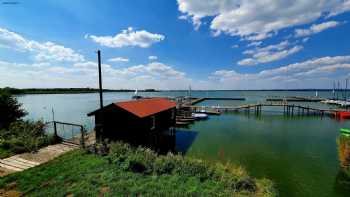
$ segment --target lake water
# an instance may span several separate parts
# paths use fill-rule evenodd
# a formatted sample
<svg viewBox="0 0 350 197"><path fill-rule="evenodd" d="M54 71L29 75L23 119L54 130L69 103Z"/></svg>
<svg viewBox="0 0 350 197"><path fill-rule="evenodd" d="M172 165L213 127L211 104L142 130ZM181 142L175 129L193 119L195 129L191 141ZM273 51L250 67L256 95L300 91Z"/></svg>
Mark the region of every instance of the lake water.
<svg viewBox="0 0 350 197"><path fill-rule="evenodd" d="M326 117L287 117L280 113L281 109L275 108L268 108L262 112L262 116L256 117L253 113L249 115L242 113L226 113L219 116L210 116L208 120L196 122L186 129L180 130L193 134L190 140L183 132L179 132L176 142L179 150L186 146L186 155L198 157L212 161L229 161L244 166L252 176L260 178L265 177L274 181L281 196L347 196L350 191L350 186L342 184L346 178L342 176L339 165L337 140L340 128L350 128L350 121L340 121ZM51 121L53 107L56 120L81 124L85 125L89 129L93 128L93 119L85 115L99 107L98 94L56 94L51 95L26 95L17 97L29 113L27 119ZM192 97L244 97L247 101L205 101L197 105L211 105L234 106L246 103L255 103L262 102L269 97L298 96L314 96L315 92L299 91L192 91ZM128 100L134 93L104 93L104 105L117 101ZM163 92L141 93L142 96L187 96L187 91L172 91L170 92ZM329 108L329 106L319 103L302 103L300 104L321 108ZM332 97L331 92L319 92L319 96L328 98Z"/></svg>

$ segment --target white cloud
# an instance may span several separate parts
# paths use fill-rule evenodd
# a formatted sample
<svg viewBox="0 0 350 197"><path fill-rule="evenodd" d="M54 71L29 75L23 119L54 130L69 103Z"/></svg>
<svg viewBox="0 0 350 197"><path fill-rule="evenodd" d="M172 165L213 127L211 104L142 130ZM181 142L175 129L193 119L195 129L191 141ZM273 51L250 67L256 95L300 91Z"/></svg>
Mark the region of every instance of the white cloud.
<svg viewBox="0 0 350 197"><path fill-rule="evenodd" d="M107 60L110 62L129 62L129 59L128 58L120 57L114 57L116 58L111 58Z"/></svg>
<svg viewBox="0 0 350 197"><path fill-rule="evenodd" d="M53 63L37 63L31 64L0 61L0 79L0 87L10 86L23 88L44 87L97 87L97 63L88 61L84 62L77 62L72 65L63 66ZM105 88L111 88L115 89L122 88L146 88L169 89L186 88L190 82L185 73L177 70L173 67L159 62L151 62L151 63L132 66L125 68L115 68L108 64L102 64L103 82Z"/></svg>
<svg viewBox="0 0 350 197"><path fill-rule="evenodd" d="M295 32L295 37L304 37L319 33L327 29L336 27L337 26L342 24L336 21L328 21L319 24L315 24L310 27L311 28L305 29L296 29Z"/></svg>
<svg viewBox="0 0 350 197"><path fill-rule="evenodd" d="M247 50L243 52L243 54L252 56L249 58L244 59L238 62L238 65L248 66L249 65L256 65L262 63L266 63L276 61L284 58L298 52L303 49L303 47L298 45L293 47L287 48L291 45L288 41L284 41L280 43L275 45L271 45L261 48L258 47L252 50Z"/></svg>
<svg viewBox="0 0 350 197"><path fill-rule="evenodd" d="M104 87L116 89L121 88L141 88L174 89L187 89L189 84L193 84L193 89L257 89L288 88L331 88L333 80L342 80L349 76L350 70L350 56L337 56L333 57L324 57L287 65L272 69L263 70L257 73L241 73L234 70L217 70L210 75L207 80L195 80L189 79L185 73L177 70L172 66L158 62L154 62L117 69L107 64L102 65ZM96 62L78 62L70 66L65 67L50 63L39 63L29 64L0 61L0 79L0 87L8 86L21 88L38 87L97 87L97 66Z"/></svg>
<svg viewBox="0 0 350 197"><path fill-rule="evenodd" d="M208 17L212 17L210 24L210 29L215 32L214 35L218 35L221 33L225 33L234 36L239 36L248 40L262 40L272 36L282 29L310 23L325 16L327 17L350 11L350 0L330 0L326 1L322 0L301 0L291 1L269 0L177 0L179 10L182 14L192 19L195 28L199 28L202 23L203 18Z"/></svg>
<svg viewBox="0 0 350 197"><path fill-rule="evenodd" d="M239 45L235 44L236 45L232 45L231 48L239 48Z"/></svg>
<svg viewBox="0 0 350 197"><path fill-rule="evenodd" d="M252 46L256 47L261 45L262 43L262 41L254 41L256 42L252 42L247 45L247 47L252 47Z"/></svg>
<svg viewBox="0 0 350 197"><path fill-rule="evenodd" d="M145 30L134 31L132 27L129 27L129 28L114 36L101 36L89 35L85 35L85 38L88 38L97 43L103 46L114 48L118 48L130 46L135 46L139 47L144 48L150 47L153 44L164 40L165 36L161 34L151 33Z"/></svg>
<svg viewBox="0 0 350 197"><path fill-rule="evenodd" d="M158 62L151 62L151 63L144 65L141 64L141 65L134 66L124 69L125 72L131 74L138 74L149 75L158 77L163 78L175 78L180 79L185 77L185 73L176 70L172 67L168 65Z"/></svg>
<svg viewBox="0 0 350 197"><path fill-rule="evenodd" d="M148 56L148 58L150 61L157 60L159 58L156 56Z"/></svg>
<svg viewBox="0 0 350 197"><path fill-rule="evenodd" d="M84 61L84 57L73 50L73 49L65 47L61 45L56 44L52 42L38 42L33 40L29 40L25 38L21 35L4 28L0 28L0 47L4 47L19 51L26 52L31 52L35 54L34 59L37 61L69 61L71 62Z"/></svg>
<svg viewBox="0 0 350 197"><path fill-rule="evenodd" d="M213 81L212 83L217 83L217 87L221 87L223 89L269 89L278 88L282 89L289 88L331 88L334 80L340 80L345 79L350 71L350 56L336 56L334 57L324 57L305 61L262 71L257 73L239 73L234 70L219 70L214 72L210 75L209 79Z"/></svg>

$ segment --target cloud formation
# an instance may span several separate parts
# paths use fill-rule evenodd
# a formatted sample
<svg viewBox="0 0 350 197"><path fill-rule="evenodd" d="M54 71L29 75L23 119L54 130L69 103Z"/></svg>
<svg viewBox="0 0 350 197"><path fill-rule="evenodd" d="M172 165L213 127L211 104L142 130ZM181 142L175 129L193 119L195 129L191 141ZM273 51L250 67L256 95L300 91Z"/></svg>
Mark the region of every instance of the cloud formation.
<svg viewBox="0 0 350 197"><path fill-rule="evenodd" d="M147 48L151 46L151 45L164 40L165 36L161 34L153 33L147 32L149 31L143 30L135 31L132 27L128 27L130 28L120 31L122 32L113 36L103 36L89 35L85 35L85 38L91 39L92 41L97 43L103 46L114 48L119 48L123 47L134 46L143 48Z"/></svg>
<svg viewBox="0 0 350 197"><path fill-rule="evenodd" d="M304 37L319 33L330 28L333 28L341 24L342 23L340 23L336 21L329 21L318 24L315 24L310 27L311 28L305 29L296 29L295 32L295 37Z"/></svg>
<svg viewBox="0 0 350 197"><path fill-rule="evenodd" d="M150 61L157 60L159 58L156 56L149 56L148 58Z"/></svg>
<svg viewBox="0 0 350 197"><path fill-rule="evenodd" d="M265 47L256 47L255 49L249 50L244 51L243 54L252 56L248 58L238 61L238 65L246 66L255 65L262 63L266 63L276 61L284 58L298 52L303 49L303 47L299 45L291 47L290 48L290 44L288 41L284 41L280 43L275 45L269 45Z"/></svg>
<svg viewBox="0 0 350 197"><path fill-rule="evenodd" d="M349 70L350 72L350 56L340 56L328 57L328 56L287 65L272 69L263 70L257 73L240 73L233 70L218 70L212 73L209 78L214 81L217 81L220 86L224 89L271 89L276 88L280 89L293 88L331 88L334 80L338 80L350 77Z"/></svg>
<svg viewBox="0 0 350 197"><path fill-rule="evenodd" d="M110 62L129 62L129 59L128 58L120 57L114 57L116 58L111 58L107 60Z"/></svg>
<svg viewBox="0 0 350 197"><path fill-rule="evenodd" d="M3 47L12 49L23 52L30 52L34 54L34 59L37 61L66 61L73 62L84 61L84 56L74 51L73 49L62 46L52 42L39 42L32 40L27 39L21 35L4 28L0 28L0 47Z"/></svg>
<svg viewBox="0 0 350 197"><path fill-rule="evenodd" d="M223 33L233 36L238 36L244 39L253 41L262 40L277 34L279 30L287 28L310 23L323 17L331 17L346 12L350 10L350 0L330 0L326 1L320 0L301 0L291 1L269 0L183 0L177 0L179 10L182 14L181 19L189 18L197 30L202 25L202 21L206 18L210 21L210 29L215 32L214 36Z"/></svg>

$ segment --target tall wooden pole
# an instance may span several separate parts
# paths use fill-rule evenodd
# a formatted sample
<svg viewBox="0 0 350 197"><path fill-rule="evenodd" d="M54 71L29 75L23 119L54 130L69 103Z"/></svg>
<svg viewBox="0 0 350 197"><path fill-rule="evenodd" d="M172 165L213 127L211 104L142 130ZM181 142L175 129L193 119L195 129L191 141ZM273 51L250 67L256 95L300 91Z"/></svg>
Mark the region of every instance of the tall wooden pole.
<svg viewBox="0 0 350 197"><path fill-rule="evenodd" d="M103 96L102 81L101 66L101 54L100 50L97 51L98 57L98 64L99 80L99 89L100 103L100 107L102 110L103 106Z"/></svg>

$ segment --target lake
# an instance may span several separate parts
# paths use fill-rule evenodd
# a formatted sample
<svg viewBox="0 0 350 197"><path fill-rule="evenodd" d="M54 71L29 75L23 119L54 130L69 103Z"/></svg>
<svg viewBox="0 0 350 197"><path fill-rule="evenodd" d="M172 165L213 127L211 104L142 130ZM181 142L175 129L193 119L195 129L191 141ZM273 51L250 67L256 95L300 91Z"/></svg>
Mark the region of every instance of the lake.
<svg viewBox="0 0 350 197"><path fill-rule="evenodd" d="M337 140L340 128L350 128L350 121L340 121L327 117L287 117L282 115L280 108L267 108L258 118L254 114L234 113L226 113L219 116L210 116L208 120L196 122L185 129L180 129L176 139L177 149L185 151L185 155L197 157L212 161L232 162L244 166L252 176L259 178L265 177L274 181L281 196L346 196L350 191L349 185L342 184L344 178L341 173L339 165ZM92 129L94 120L85 115L99 107L98 94L50 94L48 95L28 95L18 96L19 101L23 103L23 107L29 112L27 119L51 121L53 108L56 120L81 124L85 125L87 129ZM300 96L314 96L316 92L302 91L191 91L192 97L245 97L246 101L217 101L213 100L202 102L197 105L208 105L236 106L246 103L255 103L262 102L269 97ZM112 102L130 99L133 93L121 93L111 92L104 94L104 104L106 105ZM184 96L189 93L185 91L170 91L168 92L157 92L139 93L143 96ZM329 106L319 103L299 103L320 108L329 108ZM318 96L332 98L332 92L320 91ZM190 140L185 136L186 132L193 134Z"/></svg>

